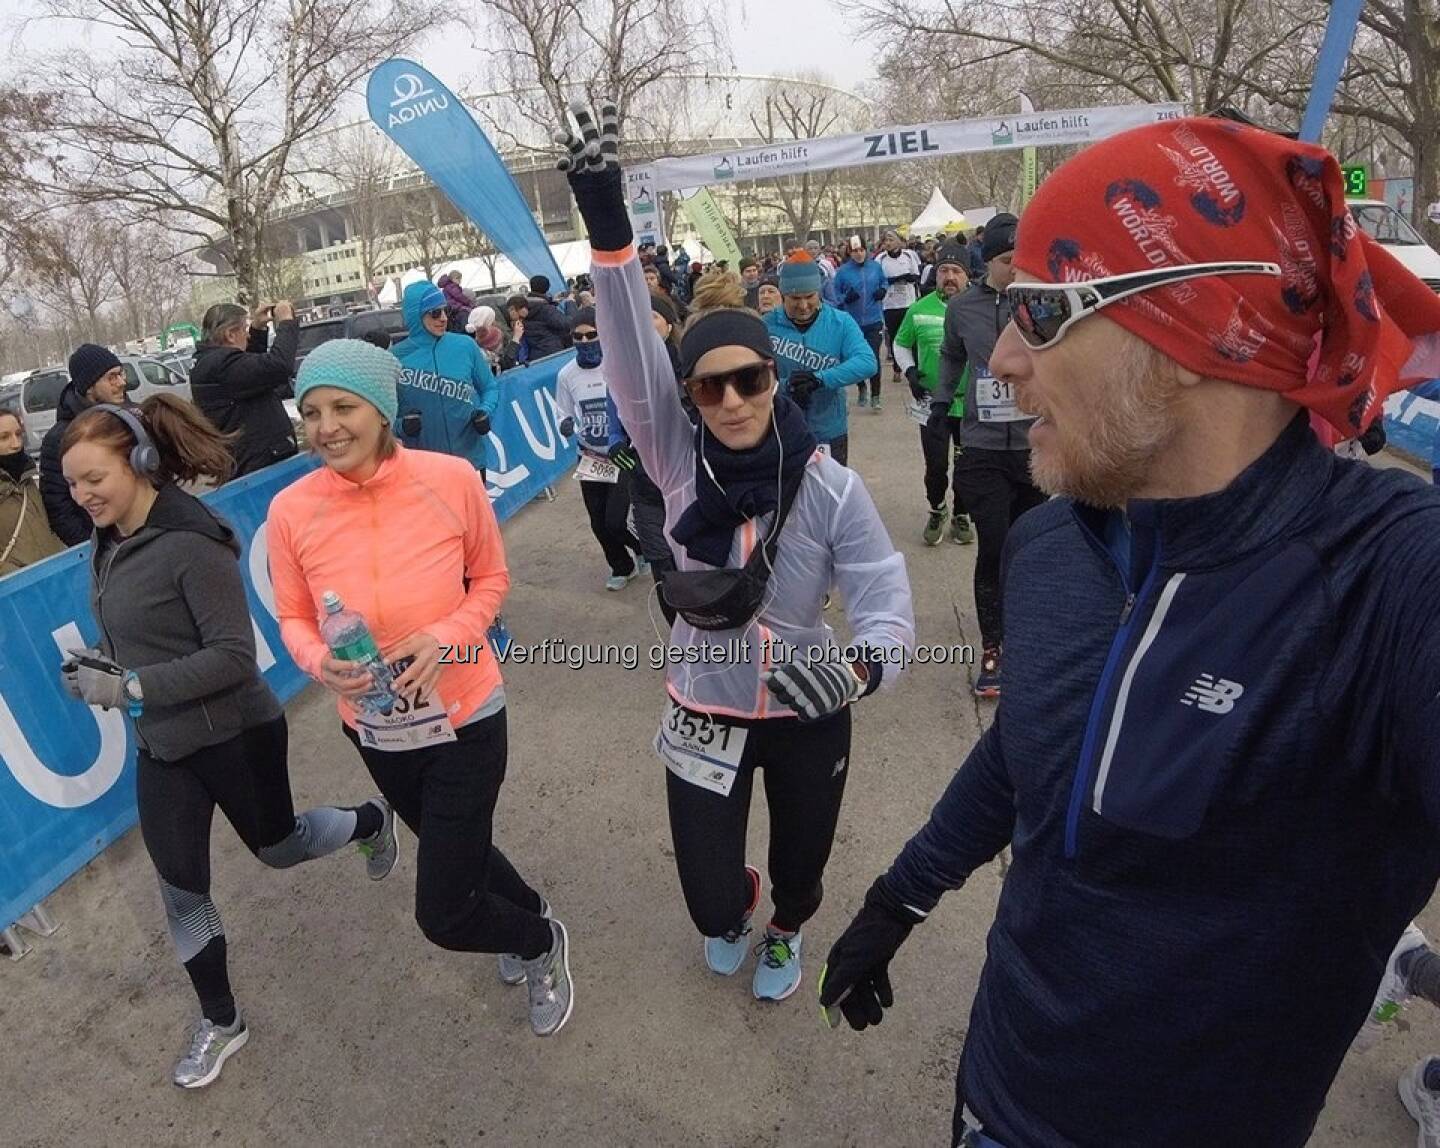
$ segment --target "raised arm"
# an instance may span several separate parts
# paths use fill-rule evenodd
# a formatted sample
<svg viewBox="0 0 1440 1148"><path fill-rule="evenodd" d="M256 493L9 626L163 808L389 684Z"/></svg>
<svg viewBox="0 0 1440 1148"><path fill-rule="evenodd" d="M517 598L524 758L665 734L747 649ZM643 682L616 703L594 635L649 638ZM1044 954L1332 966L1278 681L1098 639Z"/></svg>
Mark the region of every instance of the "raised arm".
<svg viewBox="0 0 1440 1148"><path fill-rule="evenodd" d="M598 328L604 345L609 388L622 422L651 479L665 492L680 486L693 478L692 428L681 404L670 359L651 319L650 296L633 245L633 233L624 200L623 174L619 164L617 116L613 104L604 103L598 123L587 107L572 107L581 134L566 130L562 139L570 153L560 161L590 235Z"/></svg>

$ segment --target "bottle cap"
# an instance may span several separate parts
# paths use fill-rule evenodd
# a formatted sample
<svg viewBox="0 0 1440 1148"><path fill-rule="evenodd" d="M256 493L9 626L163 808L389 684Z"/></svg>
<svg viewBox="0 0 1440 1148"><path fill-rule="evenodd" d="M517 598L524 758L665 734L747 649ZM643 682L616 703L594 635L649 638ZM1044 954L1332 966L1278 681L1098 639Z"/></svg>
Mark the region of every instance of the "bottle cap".
<svg viewBox="0 0 1440 1148"><path fill-rule="evenodd" d="M323 593L322 601L327 613L339 613L343 608L343 604L339 594L332 590L328 590Z"/></svg>

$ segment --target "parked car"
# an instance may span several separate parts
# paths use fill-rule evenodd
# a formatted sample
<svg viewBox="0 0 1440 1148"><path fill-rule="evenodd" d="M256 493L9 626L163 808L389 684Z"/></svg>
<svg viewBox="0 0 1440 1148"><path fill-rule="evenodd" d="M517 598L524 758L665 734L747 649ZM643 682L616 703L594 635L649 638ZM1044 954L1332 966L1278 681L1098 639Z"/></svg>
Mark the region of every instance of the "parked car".
<svg viewBox="0 0 1440 1148"><path fill-rule="evenodd" d="M1440 254L1430 247L1405 218L1389 204L1378 200L1349 200L1348 205L1352 216L1362 229L1387 249L1398 261L1435 291L1440 294Z"/></svg>
<svg viewBox="0 0 1440 1148"><path fill-rule="evenodd" d="M45 434L55 423L55 414L61 393L69 381L67 369L61 365L33 371L21 381L20 390L26 436L26 450L38 451ZM137 405L155 393L171 393L190 402L191 394L187 376L155 358L138 356L119 356L126 378L127 399Z"/></svg>
<svg viewBox="0 0 1440 1148"><path fill-rule="evenodd" d="M366 333L379 330L387 333L397 342L409 335L401 308L376 309L304 323L300 326L296 360L297 371L307 354L323 343L338 338L362 338Z"/></svg>

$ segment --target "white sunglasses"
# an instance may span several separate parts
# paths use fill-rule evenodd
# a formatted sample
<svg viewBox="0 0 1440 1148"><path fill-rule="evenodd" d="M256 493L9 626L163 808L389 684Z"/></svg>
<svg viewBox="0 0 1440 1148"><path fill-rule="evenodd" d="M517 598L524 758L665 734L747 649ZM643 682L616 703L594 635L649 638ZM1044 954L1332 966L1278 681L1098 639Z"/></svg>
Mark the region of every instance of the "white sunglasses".
<svg viewBox="0 0 1440 1148"><path fill-rule="evenodd" d="M1033 349L1047 349L1057 344L1069 328L1080 320L1117 301L1167 284L1216 275L1249 274L1281 277L1281 268L1276 263L1238 261L1180 265L1065 284L1026 283L1009 285L1006 290L1015 324L1024 341Z"/></svg>

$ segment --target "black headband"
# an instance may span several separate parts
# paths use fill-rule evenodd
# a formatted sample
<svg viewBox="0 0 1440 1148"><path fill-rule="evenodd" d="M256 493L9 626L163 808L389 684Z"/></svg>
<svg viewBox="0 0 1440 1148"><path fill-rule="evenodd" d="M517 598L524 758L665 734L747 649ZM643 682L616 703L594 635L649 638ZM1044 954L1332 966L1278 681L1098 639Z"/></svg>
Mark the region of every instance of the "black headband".
<svg viewBox="0 0 1440 1148"><path fill-rule="evenodd" d="M763 358L772 360L774 352L768 330L763 320L752 312L736 309L719 309L705 313L687 329L681 341L680 356L681 378L691 377L700 358L710 351L723 346L741 346L750 349Z"/></svg>

